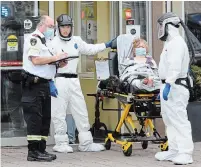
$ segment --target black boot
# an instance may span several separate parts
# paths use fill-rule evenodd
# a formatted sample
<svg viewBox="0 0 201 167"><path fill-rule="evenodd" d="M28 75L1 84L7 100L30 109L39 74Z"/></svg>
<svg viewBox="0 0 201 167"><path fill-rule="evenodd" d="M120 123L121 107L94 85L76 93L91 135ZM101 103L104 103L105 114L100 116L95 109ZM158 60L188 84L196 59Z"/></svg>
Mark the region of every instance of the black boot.
<svg viewBox="0 0 201 167"><path fill-rule="evenodd" d="M38 161L42 162L40 161L45 162L51 162L52 161L52 157L50 157L50 156L40 152L41 151L35 150L29 150L28 152L27 161Z"/></svg>
<svg viewBox="0 0 201 167"><path fill-rule="evenodd" d="M54 160L58 157L54 154L48 153L46 150L46 141L45 140L41 140L40 143L39 148L40 152L41 152L46 155L50 156L52 159L53 160Z"/></svg>
<svg viewBox="0 0 201 167"><path fill-rule="evenodd" d="M28 150L29 148L27 159L29 161L43 161L48 162L52 161L52 157L43 153L42 153L38 150L40 142L41 141L28 141Z"/></svg>

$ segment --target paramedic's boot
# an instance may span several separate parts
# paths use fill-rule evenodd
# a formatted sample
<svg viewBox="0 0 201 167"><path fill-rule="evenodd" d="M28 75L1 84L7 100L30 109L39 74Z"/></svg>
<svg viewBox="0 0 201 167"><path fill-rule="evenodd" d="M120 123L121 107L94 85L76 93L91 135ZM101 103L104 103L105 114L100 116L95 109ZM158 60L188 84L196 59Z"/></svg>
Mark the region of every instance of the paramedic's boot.
<svg viewBox="0 0 201 167"><path fill-rule="evenodd" d="M192 164L193 163L193 159L191 154L178 154L172 161L173 163L177 165L181 165Z"/></svg>
<svg viewBox="0 0 201 167"><path fill-rule="evenodd" d="M27 161L41 161L48 162L52 161L52 157L51 157L48 155L41 153L39 150L40 141L32 140L33 141L28 141L28 152Z"/></svg>
<svg viewBox="0 0 201 167"><path fill-rule="evenodd" d="M155 154L155 158L160 161L170 161L174 160L172 159L176 157L178 152L176 151L171 150L167 151L159 152Z"/></svg>
<svg viewBox="0 0 201 167"><path fill-rule="evenodd" d="M48 162L52 161L52 157L48 155L44 154L37 150L32 150L34 151L30 150L28 152L27 161L37 161Z"/></svg>
<svg viewBox="0 0 201 167"><path fill-rule="evenodd" d="M46 150L46 141L45 140L41 140L40 142L39 149L41 153L42 151L42 153L47 155L53 158L51 159L54 160L58 157L54 154L48 153Z"/></svg>
<svg viewBox="0 0 201 167"><path fill-rule="evenodd" d="M79 141L79 145L78 147L79 151L86 152L97 152L105 150L105 147L103 145L95 143L93 143L93 139L90 131L86 131L88 132L80 132L78 135Z"/></svg>
<svg viewBox="0 0 201 167"><path fill-rule="evenodd" d="M55 136L55 141L56 145L53 147L53 151L63 153L71 153L73 152L73 148L67 144L70 142L68 141L68 137L65 133L65 135L55 135L54 138Z"/></svg>

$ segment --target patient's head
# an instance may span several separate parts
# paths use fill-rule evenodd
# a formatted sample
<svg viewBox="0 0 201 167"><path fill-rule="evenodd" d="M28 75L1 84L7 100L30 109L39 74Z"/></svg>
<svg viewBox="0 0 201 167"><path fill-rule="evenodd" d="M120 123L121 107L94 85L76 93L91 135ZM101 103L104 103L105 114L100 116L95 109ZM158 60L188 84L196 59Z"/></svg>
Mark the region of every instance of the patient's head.
<svg viewBox="0 0 201 167"><path fill-rule="evenodd" d="M145 57L148 53L148 46L147 42L143 39L139 38L140 39L135 39L133 42L133 53L134 57L139 56L140 57L144 57L145 59Z"/></svg>

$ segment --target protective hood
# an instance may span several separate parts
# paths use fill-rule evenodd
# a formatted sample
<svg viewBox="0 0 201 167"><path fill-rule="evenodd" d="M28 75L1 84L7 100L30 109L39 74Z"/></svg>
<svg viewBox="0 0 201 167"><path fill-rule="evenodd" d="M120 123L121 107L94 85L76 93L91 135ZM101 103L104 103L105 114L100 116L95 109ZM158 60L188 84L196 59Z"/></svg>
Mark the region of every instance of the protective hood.
<svg viewBox="0 0 201 167"><path fill-rule="evenodd" d="M70 41L73 35L73 28L74 26L73 21L71 17L65 14L61 14L61 15L57 17L57 24L56 26L58 33L57 35L63 40L68 41ZM61 34L59 27L64 26L66 25L69 25L71 27L71 31L69 35L66 37Z"/></svg>
<svg viewBox="0 0 201 167"><path fill-rule="evenodd" d="M174 26L170 24L166 25L168 26L168 33L167 42L171 40L175 37L181 35L179 33L179 29Z"/></svg>
<svg viewBox="0 0 201 167"><path fill-rule="evenodd" d="M179 25L177 24L179 24L181 20L180 19L175 13L169 12L164 14L157 20L158 24L157 25L158 29L157 27L158 31L158 39L163 40L161 41L166 41L167 39L168 31L167 33L168 29L167 31L168 28L167 25L170 24L175 25L173 26L179 27Z"/></svg>
<svg viewBox="0 0 201 167"><path fill-rule="evenodd" d="M59 28L60 27L56 26L56 30L55 35L57 36L62 40L66 41L70 41L73 35L73 27L71 27L71 31L68 37L63 37L59 32Z"/></svg>
<svg viewBox="0 0 201 167"><path fill-rule="evenodd" d="M74 27L70 27L72 28L71 32L70 37L64 37L60 35L59 31L59 27L57 26L56 25L55 35L61 39L61 40L66 41L70 41L72 38L74 34L73 35L74 29Z"/></svg>

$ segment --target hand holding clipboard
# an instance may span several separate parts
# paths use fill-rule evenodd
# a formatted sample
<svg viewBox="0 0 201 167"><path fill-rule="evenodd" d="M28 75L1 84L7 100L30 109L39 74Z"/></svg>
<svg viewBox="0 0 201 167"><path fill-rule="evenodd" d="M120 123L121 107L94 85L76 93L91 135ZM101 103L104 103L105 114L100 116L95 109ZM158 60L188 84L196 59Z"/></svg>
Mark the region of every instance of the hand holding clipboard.
<svg viewBox="0 0 201 167"><path fill-rule="evenodd" d="M68 54L63 52L59 54L58 54L55 61L48 64L51 65L57 65L62 62L66 63L67 62L76 58L79 58L79 56L68 56Z"/></svg>

